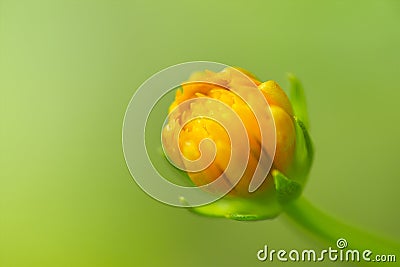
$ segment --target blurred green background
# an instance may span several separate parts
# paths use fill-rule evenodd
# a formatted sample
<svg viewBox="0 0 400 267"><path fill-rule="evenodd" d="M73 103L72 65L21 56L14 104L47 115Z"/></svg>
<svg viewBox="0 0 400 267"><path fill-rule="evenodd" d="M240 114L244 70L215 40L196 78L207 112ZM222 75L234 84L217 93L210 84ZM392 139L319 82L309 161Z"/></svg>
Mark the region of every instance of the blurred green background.
<svg viewBox="0 0 400 267"><path fill-rule="evenodd" d="M263 79L274 79L287 89L286 72L293 72L301 79L306 89L316 153L315 163L304 195L323 210L358 226L399 240L399 166L398 161L400 128L398 107L400 66L400 2L394 0L378 1L169 1L22 1L0 0L0 266L259 266L271 264L257 262L256 252L266 244L276 249L309 248L326 248L324 244L301 231L282 216L275 220L249 223L199 217L183 209L170 207L157 202L142 192L130 176L124 161L121 142L122 123L125 110L136 88L152 74L170 65L193 60L211 60L248 69ZM310 265L296 262L296 266Z"/></svg>

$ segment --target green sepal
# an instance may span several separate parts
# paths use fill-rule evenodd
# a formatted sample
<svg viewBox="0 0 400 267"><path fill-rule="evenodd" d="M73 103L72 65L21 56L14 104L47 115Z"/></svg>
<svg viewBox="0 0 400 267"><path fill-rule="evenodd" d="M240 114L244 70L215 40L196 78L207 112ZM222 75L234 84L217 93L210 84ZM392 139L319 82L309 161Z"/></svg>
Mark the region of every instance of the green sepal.
<svg viewBox="0 0 400 267"><path fill-rule="evenodd" d="M276 197L276 192L274 188L267 193L264 192L258 196L242 197L227 195L220 199L212 203L200 207L188 208L190 211L200 215L212 217L219 217L242 221L250 221L270 219L274 218L282 212L282 207Z"/></svg>
<svg viewBox="0 0 400 267"><path fill-rule="evenodd" d="M297 77L292 74L288 74L288 78L290 83L290 91L289 98L293 108L295 114L304 124L307 129L310 127L307 109L306 99L303 86L302 85Z"/></svg>
<svg viewBox="0 0 400 267"><path fill-rule="evenodd" d="M277 170L275 170L271 172L274 179L277 195L278 202L284 205L294 200L300 196L302 191L302 187L301 184L295 181L288 178L282 173Z"/></svg>
<svg viewBox="0 0 400 267"><path fill-rule="evenodd" d="M297 117L295 115L294 119L295 123L296 137L296 148L293 161L290 168L286 173L287 176L298 182L303 185L304 185L308 177L313 161L314 154L314 150L312 142L310 136L306 127L302 121Z"/></svg>

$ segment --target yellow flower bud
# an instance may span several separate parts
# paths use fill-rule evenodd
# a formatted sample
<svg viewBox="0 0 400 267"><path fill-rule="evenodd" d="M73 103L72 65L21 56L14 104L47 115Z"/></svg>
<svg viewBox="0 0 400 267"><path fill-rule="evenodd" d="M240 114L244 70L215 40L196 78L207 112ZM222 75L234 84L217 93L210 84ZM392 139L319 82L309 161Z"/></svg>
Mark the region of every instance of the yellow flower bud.
<svg viewBox="0 0 400 267"><path fill-rule="evenodd" d="M208 71L193 74L189 81L202 80L211 83L201 82L183 84L181 89L176 92L175 100L171 105L169 111L170 113L184 101L197 98L209 98L218 100L229 106L240 118L246 129L250 146L250 154L244 175L228 195L245 197L251 194L256 195L261 194L268 188L272 188L273 180L270 174L259 189L253 193L248 192L249 185L258 162L261 150L261 136L258 122L249 105L233 92L229 90L229 86L243 87L256 85L263 94L270 107L275 125L276 148L271 171L276 169L285 174L290 168L294 156L296 141L296 133L292 107L288 98L276 82L272 81L261 83L250 73L242 69L235 68L248 76L239 75L231 67L217 73ZM179 110L178 115L172 116L163 131L163 137L167 144L171 140L178 135L179 145L182 154L186 159L195 160L200 157L199 145L201 141L207 138L211 139L216 147L216 154L214 159L208 167L201 171L188 173L191 180L198 186L210 183L219 177L227 167L231 152L229 135L221 125L208 118L199 118L189 121L179 133L175 128L183 118L189 114L194 114L203 108L194 102L185 110ZM223 176L227 186L232 183L231 177ZM208 148L211 152L214 147L209 147L202 153L208 153ZM218 110L208 110L207 112L218 112ZM171 156L178 157L176 154Z"/></svg>

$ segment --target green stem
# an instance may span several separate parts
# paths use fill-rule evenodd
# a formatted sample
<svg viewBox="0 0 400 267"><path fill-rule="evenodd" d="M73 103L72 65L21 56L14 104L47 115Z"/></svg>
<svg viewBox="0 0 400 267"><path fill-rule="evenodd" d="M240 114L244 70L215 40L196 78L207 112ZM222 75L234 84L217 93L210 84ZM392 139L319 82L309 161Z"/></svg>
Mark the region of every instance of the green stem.
<svg viewBox="0 0 400 267"><path fill-rule="evenodd" d="M333 249L338 249L336 243L339 238L345 238L349 246L345 249L356 249L360 251L360 255L365 250L369 250L373 253L369 258L374 259L375 255L395 255L398 262L399 260L400 244L397 242L388 240L388 239L377 236L344 223L324 213L313 205L303 197L300 198L287 205L285 209L286 213L298 224L319 237L324 239Z"/></svg>

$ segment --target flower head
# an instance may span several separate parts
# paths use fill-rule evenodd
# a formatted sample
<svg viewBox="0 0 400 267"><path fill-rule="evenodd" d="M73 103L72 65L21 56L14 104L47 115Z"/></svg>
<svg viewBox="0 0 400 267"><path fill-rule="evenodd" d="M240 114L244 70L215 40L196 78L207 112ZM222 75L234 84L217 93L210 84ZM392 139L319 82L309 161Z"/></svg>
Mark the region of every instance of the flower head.
<svg viewBox="0 0 400 267"><path fill-rule="evenodd" d="M180 105L186 101L192 99L213 99L223 103L236 113L244 125L247 134L250 151L248 158L242 158L248 163L240 180L224 198L204 207L197 208L193 210L210 215L222 216L240 219L272 217L279 213L280 207L278 184L283 185L282 180L296 171L296 154L297 142L303 143L299 139L298 129L293 108L287 96L278 84L274 81L261 82L252 74L242 69L236 68L227 68L220 72L205 71L196 73L191 76L188 83L183 84L180 90L176 92L175 99L168 112L173 113L163 131L163 144L173 143L174 138L178 138L179 150L172 151L169 155L175 161L180 161L184 158L193 161L197 160L204 154L211 154L214 149L216 150L215 157L207 167L200 171L188 172L188 176L195 185L199 186L210 183L222 175L228 166L232 149L242 149L238 147L231 147L231 142L229 134L224 127L217 122L207 117L196 116L196 114L213 114L221 111L217 106L207 105L202 102L198 103L194 102L189 105ZM240 88L244 90L251 86L259 88L268 105L274 122L275 140L275 152L272 156L266 146L271 145L262 142L262 131L272 129L260 129L258 120L254 114L254 107L252 107L230 88ZM249 185L260 159L261 151L267 151L268 156L272 158L272 166L263 183L255 192L249 192ZM226 186L230 186L235 181L228 175L223 176ZM213 140L214 146L208 145L200 149L202 141L206 139ZM184 125L179 125L188 117L195 117L197 119L190 120ZM292 187L297 182L288 180ZM263 206L262 211L259 206Z"/></svg>

